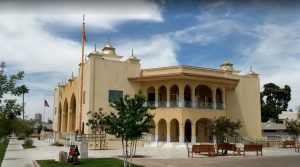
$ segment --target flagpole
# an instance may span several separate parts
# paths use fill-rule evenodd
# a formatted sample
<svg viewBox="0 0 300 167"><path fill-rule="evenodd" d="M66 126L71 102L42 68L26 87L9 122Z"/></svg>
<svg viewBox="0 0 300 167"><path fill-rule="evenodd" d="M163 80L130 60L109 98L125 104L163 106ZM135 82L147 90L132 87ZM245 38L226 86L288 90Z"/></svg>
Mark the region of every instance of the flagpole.
<svg viewBox="0 0 300 167"><path fill-rule="evenodd" d="M79 130L80 134L83 134L81 125L82 123L82 111L83 95L83 72L84 56L84 44L86 39L85 32L85 15L83 15L83 19L82 32L82 57L81 64L80 69L81 67L80 74L81 72L80 79L81 79L80 82L80 109L79 126Z"/></svg>
<svg viewBox="0 0 300 167"><path fill-rule="evenodd" d="M44 102L44 107L43 114L43 118L42 131L44 131L44 125L45 111L45 99Z"/></svg>

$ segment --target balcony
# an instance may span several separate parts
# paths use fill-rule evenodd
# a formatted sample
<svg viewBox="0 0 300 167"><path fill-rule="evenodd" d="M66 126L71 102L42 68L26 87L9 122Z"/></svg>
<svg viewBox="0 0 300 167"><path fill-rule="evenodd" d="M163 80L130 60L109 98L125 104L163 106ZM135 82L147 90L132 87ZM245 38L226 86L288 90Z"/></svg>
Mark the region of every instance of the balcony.
<svg viewBox="0 0 300 167"><path fill-rule="evenodd" d="M151 106L154 106L158 108L193 108L201 108L212 109L225 110L226 108L226 107L225 103L217 103L209 102L191 101L169 101L171 102L163 101L157 101L159 102L152 101L148 101L147 104Z"/></svg>

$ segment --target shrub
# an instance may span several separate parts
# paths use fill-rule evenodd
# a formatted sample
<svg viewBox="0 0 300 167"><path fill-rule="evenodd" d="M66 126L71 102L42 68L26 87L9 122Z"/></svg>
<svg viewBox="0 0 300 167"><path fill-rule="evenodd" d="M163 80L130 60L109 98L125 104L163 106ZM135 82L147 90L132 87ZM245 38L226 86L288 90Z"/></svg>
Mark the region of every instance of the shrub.
<svg viewBox="0 0 300 167"><path fill-rule="evenodd" d="M19 135L18 140L24 140L25 138L25 136L20 136Z"/></svg>
<svg viewBox="0 0 300 167"><path fill-rule="evenodd" d="M53 146L64 146L64 144L57 142L56 142L51 145Z"/></svg>
<svg viewBox="0 0 300 167"><path fill-rule="evenodd" d="M33 140L29 138L26 138L24 141L24 145L27 146L32 146L33 144Z"/></svg>

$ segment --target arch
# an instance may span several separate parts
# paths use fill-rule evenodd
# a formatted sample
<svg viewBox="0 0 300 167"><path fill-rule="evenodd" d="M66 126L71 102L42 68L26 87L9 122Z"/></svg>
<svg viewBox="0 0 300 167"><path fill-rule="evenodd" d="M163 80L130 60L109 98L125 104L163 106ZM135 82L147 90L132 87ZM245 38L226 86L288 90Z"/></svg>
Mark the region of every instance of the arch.
<svg viewBox="0 0 300 167"><path fill-rule="evenodd" d="M179 101L179 89L177 85L173 85L172 87L171 85L170 92L170 107L178 107Z"/></svg>
<svg viewBox="0 0 300 167"><path fill-rule="evenodd" d="M200 108L211 108L213 107L212 102L212 95L211 90L208 86L204 85L198 85L195 89L195 94L196 106Z"/></svg>
<svg viewBox="0 0 300 167"><path fill-rule="evenodd" d="M63 110L63 116L62 114L63 118L63 120L62 123L63 121L62 126L62 132L67 132L68 120L68 103L67 99L65 99L64 103L63 107L64 105Z"/></svg>
<svg viewBox="0 0 300 167"><path fill-rule="evenodd" d="M71 98L70 105L70 109L68 119L69 117L69 123L68 127L69 127L68 131L75 131L76 129L75 130L76 120L76 98L74 93L73 93Z"/></svg>
<svg viewBox="0 0 300 167"><path fill-rule="evenodd" d="M165 120L166 119L161 119L158 123L158 141L166 141L167 133L167 124Z"/></svg>
<svg viewBox="0 0 300 167"><path fill-rule="evenodd" d="M151 134L151 138L148 140L154 142L155 140L155 123L153 119L151 119L149 123L149 125L153 126L154 127L150 129L149 134L150 136Z"/></svg>
<svg viewBox="0 0 300 167"><path fill-rule="evenodd" d="M185 127L184 125L185 133L185 141L190 142L191 142L192 128L191 129L192 124L190 120L188 118L185 122Z"/></svg>
<svg viewBox="0 0 300 167"><path fill-rule="evenodd" d="M57 130L60 131L61 131L62 125L62 106L60 101L58 109L58 119L57 126L58 126Z"/></svg>
<svg viewBox="0 0 300 167"><path fill-rule="evenodd" d="M155 88L151 86L151 88L150 86L147 90L147 97L148 105L155 106Z"/></svg>
<svg viewBox="0 0 300 167"><path fill-rule="evenodd" d="M186 85L184 89L184 107L192 107L192 102L191 93L191 89L189 85Z"/></svg>
<svg viewBox="0 0 300 167"><path fill-rule="evenodd" d="M159 106L160 107L166 107L167 101L167 90L165 86L161 86L159 89L159 104L158 102Z"/></svg>
<svg viewBox="0 0 300 167"><path fill-rule="evenodd" d="M223 109L223 105L222 92L220 88L217 88L216 91L216 108L219 109Z"/></svg>
<svg viewBox="0 0 300 167"><path fill-rule="evenodd" d="M199 119L196 123L196 142L212 142L212 127L210 126L211 120L210 120L206 118L203 118Z"/></svg>
<svg viewBox="0 0 300 167"><path fill-rule="evenodd" d="M173 142L178 142L179 140L179 123L177 119L172 119L170 123L170 141Z"/></svg>

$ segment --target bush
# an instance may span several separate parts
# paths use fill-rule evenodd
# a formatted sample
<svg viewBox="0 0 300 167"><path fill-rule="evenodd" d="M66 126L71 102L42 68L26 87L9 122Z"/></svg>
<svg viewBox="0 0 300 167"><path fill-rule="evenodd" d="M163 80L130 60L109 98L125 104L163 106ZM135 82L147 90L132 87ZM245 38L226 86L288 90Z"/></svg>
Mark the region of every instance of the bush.
<svg viewBox="0 0 300 167"><path fill-rule="evenodd" d="M26 138L24 141L24 145L27 146L32 146L33 144L33 140L29 138Z"/></svg>
<svg viewBox="0 0 300 167"><path fill-rule="evenodd" d="M24 140L25 138L25 136L20 136L19 135L18 140Z"/></svg>
<svg viewBox="0 0 300 167"><path fill-rule="evenodd" d="M51 145L53 146L64 146L64 144L57 142L56 142Z"/></svg>

